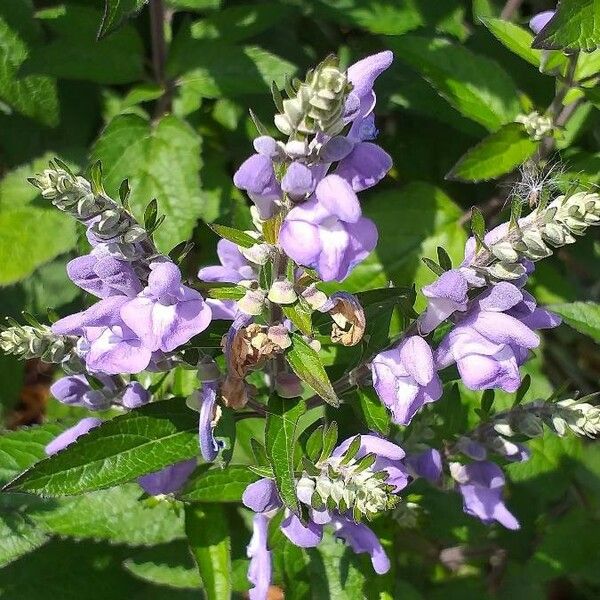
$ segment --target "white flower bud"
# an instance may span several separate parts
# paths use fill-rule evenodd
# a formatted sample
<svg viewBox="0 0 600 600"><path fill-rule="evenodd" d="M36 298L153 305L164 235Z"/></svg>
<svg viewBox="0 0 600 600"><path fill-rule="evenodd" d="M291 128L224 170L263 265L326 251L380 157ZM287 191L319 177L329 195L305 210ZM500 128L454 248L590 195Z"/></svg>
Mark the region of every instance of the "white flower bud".
<svg viewBox="0 0 600 600"><path fill-rule="evenodd" d="M283 305L293 304L297 299L297 295L291 282L286 279L279 279L274 282L271 287L268 294L268 298L272 303Z"/></svg>

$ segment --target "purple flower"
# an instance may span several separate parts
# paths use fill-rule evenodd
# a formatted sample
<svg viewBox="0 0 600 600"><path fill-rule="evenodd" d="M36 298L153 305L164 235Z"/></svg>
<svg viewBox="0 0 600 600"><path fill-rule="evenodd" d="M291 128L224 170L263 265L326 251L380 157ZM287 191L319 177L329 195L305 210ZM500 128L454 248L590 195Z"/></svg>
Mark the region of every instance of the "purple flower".
<svg viewBox="0 0 600 600"><path fill-rule="evenodd" d="M275 202L281 199L282 195L281 188L276 178L273 164L271 158L262 154L254 154L247 159L239 168L234 175L234 183L236 187L246 191L248 195L257 206L261 218L268 219L273 215Z"/></svg>
<svg viewBox="0 0 600 600"><path fill-rule="evenodd" d="M426 311L421 318L419 322L420 329L423 334L427 334L432 331L441 323L456 311L466 311L469 300L467 294L469 287L468 282L459 269L454 269L444 273L433 283L427 286L423 287L422 292L428 299L428 305Z"/></svg>
<svg viewBox="0 0 600 600"><path fill-rule="evenodd" d="M130 409L134 409L147 403L150 399L148 391L138 382L134 381L127 385L121 397L121 402L123 406Z"/></svg>
<svg viewBox="0 0 600 600"><path fill-rule="evenodd" d="M459 490L463 498L463 509L466 514L477 517L487 524L497 521L509 529L519 529L519 524L513 514L508 511L502 499L502 491L505 484L505 479L501 470L496 464L485 461L480 461L464 465L457 463L451 464L451 470L453 477L457 482Z"/></svg>
<svg viewBox="0 0 600 600"><path fill-rule="evenodd" d="M77 404L81 403L84 396L91 388L86 378L82 375L71 375L60 378L51 385L50 390L53 397L65 404Z"/></svg>
<svg viewBox="0 0 600 600"><path fill-rule="evenodd" d="M138 297L121 306L121 317L125 323L139 338L147 350L169 352L182 345L201 332L209 325L211 318L211 309L204 301L199 292L182 285L180 269L172 262L155 262L150 265L151 272L148 278L148 284Z"/></svg>
<svg viewBox="0 0 600 600"><path fill-rule="evenodd" d="M550 10L538 13L530 20L529 25L530 29L537 35L548 23L555 15L555 11Z"/></svg>
<svg viewBox="0 0 600 600"><path fill-rule="evenodd" d="M376 102L376 96L373 90L374 83L377 77L387 69L391 64L393 60L393 54L389 51L385 51L369 56L355 63L348 68L347 74L349 82L353 85L353 89L349 96L346 106L346 113L352 115L353 129L366 117L371 114L374 109Z"/></svg>
<svg viewBox="0 0 600 600"><path fill-rule="evenodd" d="M325 281L341 281L347 276L354 266L363 260L375 247L377 240L377 231L372 221L361 216L361 212L357 197L349 183L337 175L329 175L319 182L314 195L306 202L293 208L288 214L280 230L279 241L286 254L299 264L316 269L320 277Z"/></svg>
<svg viewBox="0 0 600 600"><path fill-rule="evenodd" d="M116 295L135 296L141 291L142 286L130 263L112 257L104 245L99 245L88 255L75 258L67 264L67 273L69 277L77 286L98 297L103 298Z"/></svg>
<svg viewBox="0 0 600 600"><path fill-rule="evenodd" d="M282 190L288 194L293 200L298 201L302 200L314 191L316 183L313 172L309 167L298 161L294 161L288 167L281 183Z"/></svg>
<svg viewBox="0 0 600 600"><path fill-rule="evenodd" d="M244 280L254 280L258 277L255 268L243 255L236 244L228 240L222 239L217 243L217 252L221 265L204 267L198 273L199 280L210 282L222 282L236 284ZM207 299L206 303L211 307L213 319L234 319L237 311L236 302L232 300L221 300Z"/></svg>
<svg viewBox="0 0 600 600"><path fill-rule="evenodd" d="M534 329L553 327L560 323L560 319L551 313L536 307L535 301L530 295L508 282L500 282L479 296L455 327L442 341L437 350L436 359L439 369L456 362L463 383L470 389L477 390L499 387L508 392L517 391L521 381L519 367L527 358L529 350L538 347L540 340Z"/></svg>
<svg viewBox="0 0 600 600"><path fill-rule="evenodd" d="M91 417L87 417L80 420L77 424L61 433L45 447L45 451L48 456L52 455L64 449L68 446L73 443L81 436L87 433L92 429L100 425L103 422L99 419Z"/></svg>
<svg viewBox="0 0 600 600"><path fill-rule="evenodd" d="M353 191L358 192L367 189L375 185L382 179L383 179L392 166L392 159L382 148L370 142L360 141L354 148L350 154L341 160L334 173L343 178L351 184Z"/></svg>
<svg viewBox="0 0 600 600"><path fill-rule="evenodd" d="M418 336L413 336L404 340L395 348L383 352L376 356L372 363L373 386L382 402L390 409L394 422L405 425L409 423L418 410L425 404L438 400L442 394L442 385L436 371L432 350L424 339Z"/></svg>
<svg viewBox="0 0 600 600"><path fill-rule="evenodd" d="M157 495L174 493L180 490L196 467L197 463L196 459L189 459L168 466L156 472L147 474L138 478L138 482L147 494L155 496Z"/></svg>
<svg viewBox="0 0 600 600"><path fill-rule="evenodd" d="M248 579L253 585L248 594L250 600L265 600L267 597L272 575L271 554L267 546L269 518L263 514L259 513L254 516L253 523L253 535L247 549L247 556L251 559L248 571Z"/></svg>
<svg viewBox="0 0 600 600"><path fill-rule="evenodd" d="M201 453L205 461L212 462L217 458L220 446L215 438L213 433L215 417L215 413L218 409L216 402L217 381L204 381L201 389L198 393L200 404L199 429L199 442Z"/></svg>
<svg viewBox="0 0 600 600"><path fill-rule="evenodd" d="M418 454L414 454L407 457L406 463L410 471L414 476L424 478L434 485L438 485L441 483L443 472L441 455L438 450L431 448Z"/></svg>
<svg viewBox="0 0 600 600"><path fill-rule="evenodd" d="M101 300L86 310L66 317L53 324L52 329L55 334L82 336L77 349L85 359L86 365L90 371L109 374L138 373L147 367L152 357L152 351L145 347L142 342L130 328L125 325L120 316L120 310L131 299L126 296L111 296Z"/></svg>
<svg viewBox="0 0 600 600"><path fill-rule="evenodd" d="M342 539L356 553L369 553L374 570L378 574L384 574L388 572L390 568L390 561L377 537L370 528L360 523L356 523L348 519L334 519L335 536Z"/></svg>

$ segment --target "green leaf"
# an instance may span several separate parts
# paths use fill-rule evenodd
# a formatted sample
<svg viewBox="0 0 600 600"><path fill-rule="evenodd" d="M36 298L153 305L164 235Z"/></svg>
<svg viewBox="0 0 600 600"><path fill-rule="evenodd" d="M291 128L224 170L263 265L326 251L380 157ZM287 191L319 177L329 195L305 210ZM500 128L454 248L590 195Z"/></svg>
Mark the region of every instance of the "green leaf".
<svg viewBox="0 0 600 600"><path fill-rule="evenodd" d="M43 545L48 539L46 533L32 524L30 520L18 513L0 513L0 567L3 567L21 556L29 553Z"/></svg>
<svg viewBox="0 0 600 600"><path fill-rule="evenodd" d="M84 80L104 84L124 84L142 79L144 54L142 41L136 30L130 26L125 26L118 31L98 41L96 40L98 26L102 18L102 14L92 8L68 3L60 14L55 14L44 20L53 34L53 39L46 45L33 48L22 68L23 73L40 73L66 79Z"/></svg>
<svg viewBox="0 0 600 600"><path fill-rule="evenodd" d="M181 543L173 543L160 546L143 551L128 559L123 564L124 568L135 576L145 581L159 585L182 589L199 589L202 584L198 571L189 553L187 546Z"/></svg>
<svg viewBox="0 0 600 600"><path fill-rule="evenodd" d="M192 475L183 489L178 495L184 502L239 502L246 487L260 478L246 466L236 465L231 465L223 469L219 468L208 468L210 465L201 465Z"/></svg>
<svg viewBox="0 0 600 600"><path fill-rule="evenodd" d="M184 537L183 517L179 507L168 501L140 500L143 490L136 484L132 483L71 498L56 499L28 512L29 517L41 530L49 534L73 537L78 539L89 538L133 546L148 546L167 542Z"/></svg>
<svg viewBox="0 0 600 600"><path fill-rule="evenodd" d="M199 96L206 98L235 97L240 95L256 93L267 93L273 80L281 89L286 75L293 75L297 68L291 63L257 46L247 46L241 47L228 45L224 43L204 40L195 40L183 29L173 42L167 66L168 75L177 79L180 84Z"/></svg>
<svg viewBox="0 0 600 600"><path fill-rule="evenodd" d="M534 154L539 146L539 142L531 140L520 123L510 123L503 126L497 131L483 140L464 155L448 174L446 178L464 181L471 181L475 182L489 180L511 172Z"/></svg>
<svg viewBox="0 0 600 600"><path fill-rule="evenodd" d="M124 23L126 19L136 14L149 0L105 0L105 7L104 12L97 37L101 39L116 30Z"/></svg>
<svg viewBox="0 0 600 600"><path fill-rule="evenodd" d="M520 112L517 88L507 73L495 62L485 57L475 54L463 46L455 45L444 39L407 35L391 41L391 46L399 60L404 61L417 71L457 110L463 115L479 123L491 131L497 130L502 125L513 120Z"/></svg>
<svg viewBox="0 0 600 600"><path fill-rule="evenodd" d="M243 231L223 225L213 223L208 225L216 234L223 238L233 242L237 245L247 248L249 248L256 245L257 241L254 237Z"/></svg>
<svg viewBox="0 0 600 600"><path fill-rule="evenodd" d="M556 13L546 26L538 34L533 43L534 48L549 50L555 49L573 51L579 50L590 52L596 49L600 44L600 0L561 0L557 6Z"/></svg>
<svg viewBox="0 0 600 600"><path fill-rule="evenodd" d="M312 335L312 326L311 313L303 309L299 302L294 303L294 304L282 306L284 314L300 331L306 335Z"/></svg>
<svg viewBox="0 0 600 600"><path fill-rule="evenodd" d="M21 66L27 58L32 48L41 38L41 31L33 21L32 6L28 3L17 0L3 3L0 7L0 100L21 114L53 127L57 125L59 120L59 111L56 84L55 80L48 77L35 75L23 76L19 71Z"/></svg>
<svg viewBox="0 0 600 600"><path fill-rule="evenodd" d="M202 11L216 9L221 6L221 0L166 0L167 4L177 9L185 9Z"/></svg>
<svg viewBox="0 0 600 600"><path fill-rule="evenodd" d="M435 260L437 253L437 247L441 246L447 251L454 264L460 264L463 259L466 234L460 222L464 212L441 190L425 182L414 182L398 190L375 193L364 207L364 214L375 222L379 232L379 242L376 250L363 262L355 268L343 284L344 289L351 291L386 287L390 281L398 285L409 285L414 282L419 291L425 285L433 282L436 277L421 260L422 255ZM426 303L421 293L417 299L415 310L422 310Z"/></svg>
<svg viewBox="0 0 600 600"><path fill-rule="evenodd" d="M229 285L225 286L210 287L206 292L205 296L213 299L238 300L242 298L246 293L247 289L241 286L236 286Z"/></svg>
<svg viewBox="0 0 600 600"><path fill-rule="evenodd" d="M227 515L223 507L216 504L195 504L185 506L185 525L189 546L198 567L207 600L227 600L231 598L232 591L231 572L231 543Z"/></svg>
<svg viewBox="0 0 600 600"><path fill-rule="evenodd" d="M391 426L390 419L387 409L382 403L373 389L369 388L363 389L359 388L356 393L356 401L351 404L356 413L360 416L369 430L378 432L385 436L389 435Z"/></svg>
<svg viewBox="0 0 600 600"><path fill-rule="evenodd" d="M6 285L24 279L40 266L72 248L76 242L75 222L50 205L48 201L40 201L41 206L30 202L38 196L35 189L25 179L26 173L31 174L30 168L36 168L40 161L35 161L30 165L21 167L6 175L0 182L0 285Z"/></svg>
<svg viewBox="0 0 600 600"><path fill-rule="evenodd" d="M574 303L556 304L550 305L548 308L562 317L567 324L576 330L590 337L600 343L600 304L593 302L572 302Z"/></svg>
<svg viewBox="0 0 600 600"><path fill-rule="evenodd" d="M538 50L532 49L533 36L527 29L504 19L490 18L479 19L494 36L497 39L508 49L536 67L540 66L542 58L542 52Z"/></svg>
<svg viewBox="0 0 600 600"><path fill-rule="evenodd" d="M268 412L265 429L265 444L267 456L273 470L278 491L283 502L296 514L300 514L300 506L296 494L296 486L294 472L294 456L296 444L296 431L299 419L306 411L306 405L303 399L284 399L274 395L268 401Z"/></svg>
<svg viewBox="0 0 600 600"><path fill-rule="evenodd" d="M64 450L40 462L8 485L7 489L14 491L27 491L45 496L58 496L73 495L108 487L129 481L141 475L159 470L176 462L192 458L198 454L197 415L187 408L183 399L174 399L150 404L113 419L94 429Z"/></svg>
<svg viewBox="0 0 600 600"><path fill-rule="evenodd" d="M310 347L297 333L292 333L292 345L286 354L286 358L291 367L298 377L307 384L320 396L327 402L333 406L339 406L339 401L317 352Z"/></svg>
<svg viewBox="0 0 600 600"><path fill-rule="evenodd" d="M202 197L199 178L201 139L189 125L175 116L165 116L153 125L137 115L122 115L113 119L102 133L92 150L92 160L101 160L104 172L104 184L110 196L116 197L122 181L128 178L131 191L129 202L134 213L140 221L149 199L157 198L159 213L166 215L166 220L156 232L154 237L159 249L165 252L190 237L195 225L203 210Z"/></svg>
<svg viewBox="0 0 600 600"><path fill-rule="evenodd" d="M255 36L260 33L271 28L289 18L290 7L270 2L266 2L256 5L248 4L228 7L212 14L203 19L192 24L191 29L191 35L193 39L214 40L231 43L239 42Z"/></svg>

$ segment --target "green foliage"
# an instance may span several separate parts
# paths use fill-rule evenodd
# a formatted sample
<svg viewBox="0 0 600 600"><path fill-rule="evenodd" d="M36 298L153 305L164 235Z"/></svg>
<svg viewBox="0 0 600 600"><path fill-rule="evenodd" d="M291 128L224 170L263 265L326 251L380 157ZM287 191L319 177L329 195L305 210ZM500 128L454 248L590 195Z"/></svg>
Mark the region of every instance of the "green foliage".
<svg viewBox="0 0 600 600"><path fill-rule="evenodd" d="M189 411L182 400L176 399L148 405L107 422L87 434L63 451L39 463L9 485L12 491L27 491L46 496L60 496L77 494L116 485L146 473L153 472L176 462L194 457L198 453L197 424L194 414Z"/></svg>
<svg viewBox="0 0 600 600"><path fill-rule="evenodd" d="M572 51L581 50L588 52L596 49L600 44L600 5L597 0L562 0L558 4L556 14L538 35L533 44L534 48L568 50Z"/></svg>
<svg viewBox="0 0 600 600"><path fill-rule="evenodd" d="M159 211L167 217L154 236L160 250L167 251L190 237L196 222L203 210L203 205L198 172L201 166L200 158L201 138L188 124L174 116L165 116L156 123L150 123L137 115L121 115L110 122L94 146L91 159L101 161L103 166L104 184L108 193L115 197L122 181L128 178L131 191L129 202L133 211L140 219L149 200L157 198Z"/></svg>
<svg viewBox="0 0 600 600"><path fill-rule="evenodd" d="M551 305L552 311L560 315L566 323L578 331L589 336L596 341L600 341L600 304L592 302L572 302L574 303L559 304Z"/></svg>
<svg viewBox="0 0 600 600"><path fill-rule="evenodd" d="M228 600L231 596L232 587L231 576L231 543L226 514L223 508L215 504L190 504L185 507L185 527L190 548L198 568L207 600Z"/></svg>
<svg viewBox="0 0 600 600"><path fill-rule="evenodd" d="M147 0L105 0L105 7L104 12L98 33L98 38L102 38L115 30L129 17L140 11L143 6L149 1Z"/></svg>
<svg viewBox="0 0 600 600"><path fill-rule="evenodd" d="M245 466L234 465L224 468L215 468L209 469L207 465L201 465L192 475L179 495L182 500L190 502L240 502L246 486L260 478Z"/></svg>
<svg viewBox="0 0 600 600"><path fill-rule="evenodd" d="M465 181L479 181L492 179L511 172L532 156L538 147L538 143L530 139L521 124L511 123L503 126L497 131L486 138L464 155L447 176L450 178Z"/></svg>
<svg viewBox="0 0 600 600"><path fill-rule="evenodd" d="M282 500L294 513L299 514L300 508L296 494L294 470L294 456L296 448L296 441L298 420L307 409L303 399L284 399L274 395L269 399L268 412L265 428L265 445L267 457L272 468L278 491Z"/></svg>
<svg viewBox="0 0 600 600"><path fill-rule="evenodd" d="M498 40L507 48L534 66L539 67L542 60L542 52L532 48L533 36L527 29L509 21L501 19L491 18L482 18L482 22L494 36Z"/></svg>
<svg viewBox="0 0 600 600"><path fill-rule="evenodd" d="M495 62L471 52L464 47L452 43L444 39L428 38L407 35L392 41L391 45L399 60L407 63L427 80L442 97L464 116L477 122L491 131L496 131L502 125L513 120L519 112L517 91L514 83L506 72Z"/></svg>

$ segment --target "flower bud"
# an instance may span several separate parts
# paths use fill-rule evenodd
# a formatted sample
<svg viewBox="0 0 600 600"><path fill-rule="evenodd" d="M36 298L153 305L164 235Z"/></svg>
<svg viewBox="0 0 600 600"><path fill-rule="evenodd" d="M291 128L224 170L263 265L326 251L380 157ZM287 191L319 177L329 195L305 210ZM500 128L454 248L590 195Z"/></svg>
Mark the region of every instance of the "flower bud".
<svg viewBox="0 0 600 600"><path fill-rule="evenodd" d="M270 301L274 303L283 305L292 304L297 300L297 295L293 288L293 284L287 279L277 279L272 285L267 296Z"/></svg>
<svg viewBox="0 0 600 600"><path fill-rule="evenodd" d="M263 310L266 294L264 290L260 289L249 289L244 296L237 303L237 309L245 314L255 316L261 314Z"/></svg>
<svg viewBox="0 0 600 600"><path fill-rule="evenodd" d="M319 310L327 303L328 299L326 294L318 289L314 283L307 287L301 295L302 297L313 310Z"/></svg>

